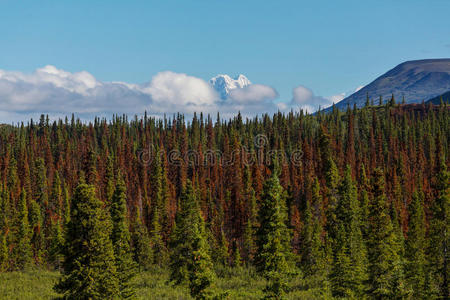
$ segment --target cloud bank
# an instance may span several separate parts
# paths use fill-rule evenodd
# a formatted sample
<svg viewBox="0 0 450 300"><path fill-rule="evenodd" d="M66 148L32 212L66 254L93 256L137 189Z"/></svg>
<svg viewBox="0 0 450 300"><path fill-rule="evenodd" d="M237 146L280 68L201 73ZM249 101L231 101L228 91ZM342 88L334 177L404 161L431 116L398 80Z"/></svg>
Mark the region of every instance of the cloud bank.
<svg viewBox="0 0 450 300"><path fill-rule="evenodd" d="M344 96L340 100L341 95L337 95L327 98L322 96L318 96L313 93L314 92L307 87L300 85L293 89L293 96L290 105L293 108L299 108L304 110L310 113L317 111L319 108L323 108L327 107L331 105L335 102L342 100Z"/></svg>
<svg viewBox="0 0 450 300"><path fill-rule="evenodd" d="M168 71L157 73L148 83L138 84L119 82L106 82L98 80L91 74L85 71L71 73L49 65L29 73L0 70L0 123L25 122L32 118L36 119L41 114L47 114L52 118L62 118L73 113L84 120L90 120L95 116L110 118L114 114L142 115L146 110L149 115L158 116L180 112L190 116L195 112L201 112L214 115L219 111L223 117L229 118L240 111L243 116L252 116L259 114L303 109L311 113L315 111L320 107L324 108L343 99L346 94L344 93L328 97L317 96L307 87L300 85L293 89L293 95L290 102L277 101L279 94L273 87L260 84L252 84L244 75L240 75L236 80L224 80L215 84L190 75ZM229 75L219 75L216 79L220 77L227 79ZM241 84L229 84L236 81Z"/></svg>
<svg viewBox="0 0 450 300"><path fill-rule="evenodd" d="M148 83L140 84L133 84L122 82L105 82L98 80L92 75L86 71L71 73L49 65L28 74L19 72L0 70L0 123L5 123L25 121L31 117L36 117L43 113L55 117L76 114L82 118L89 119L95 116L102 116L109 117L113 114L142 114L145 110L151 115L158 116L180 112L189 115L198 112L215 114L219 111L224 116L230 116L240 111L245 115L276 111L277 106L273 101L279 96L276 90L266 85L254 84L232 90L226 99L222 99L219 94L211 84L202 79L185 74L168 71L157 73Z"/></svg>

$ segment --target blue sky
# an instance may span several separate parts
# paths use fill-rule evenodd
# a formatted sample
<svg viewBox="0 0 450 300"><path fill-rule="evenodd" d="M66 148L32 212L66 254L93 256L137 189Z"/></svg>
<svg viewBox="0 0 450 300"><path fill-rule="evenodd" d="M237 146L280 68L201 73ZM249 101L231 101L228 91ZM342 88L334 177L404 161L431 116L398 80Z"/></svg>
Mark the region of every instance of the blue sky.
<svg viewBox="0 0 450 300"><path fill-rule="evenodd" d="M169 71L208 80L217 74L246 75L252 82L273 87L280 96L274 101L291 101L294 88L300 85L312 90L314 94L326 97L350 91L369 82L401 62L414 59L450 57L450 24L448 20L450 1L443 0L413 1L255 1L251 0L231 1L57 1L0 1L0 69L6 71L19 71L27 74L48 65L70 72L87 71L101 82L120 81L130 83L148 83L158 72Z"/></svg>

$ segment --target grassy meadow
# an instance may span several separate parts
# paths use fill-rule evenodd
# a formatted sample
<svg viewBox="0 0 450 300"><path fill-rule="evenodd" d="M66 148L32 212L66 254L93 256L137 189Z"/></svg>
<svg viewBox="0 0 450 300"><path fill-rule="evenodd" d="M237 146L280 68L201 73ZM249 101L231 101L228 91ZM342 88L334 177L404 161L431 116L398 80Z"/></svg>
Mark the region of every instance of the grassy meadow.
<svg viewBox="0 0 450 300"><path fill-rule="evenodd" d="M0 273L0 299L21 300L57 299L58 295L51 289L59 277L59 273L42 270L31 270L24 272L18 272ZM253 270L241 268L243 269L221 270L217 270L218 276L215 287L215 290L219 293L227 293L226 299L260 299L264 297L263 290L266 284L265 280L255 274ZM189 294L187 287L173 286L167 283L169 273L163 270L156 269L154 270L140 273L135 277L134 281L136 288L136 299L192 299ZM314 299L323 298L326 296L320 294L320 291L301 291L304 287L302 281L294 278L290 283L290 291L287 296L287 299Z"/></svg>

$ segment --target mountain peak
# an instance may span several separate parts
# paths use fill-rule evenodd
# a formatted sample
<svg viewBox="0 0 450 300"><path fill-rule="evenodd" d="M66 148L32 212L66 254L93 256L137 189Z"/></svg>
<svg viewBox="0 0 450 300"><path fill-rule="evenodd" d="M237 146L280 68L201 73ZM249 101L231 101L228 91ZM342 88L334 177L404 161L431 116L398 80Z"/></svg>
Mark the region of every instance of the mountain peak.
<svg viewBox="0 0 450 300"><path fill-rule="evenodd" d="M336 104L336 108L344 109L349 105L355 104L359 107L364 106L367 95L376 101L381 96L385 102L390 100L392 93L399 102L404 97L406 103L419 103L435 97L444 93L450 90L450 59L433 59L415 60L403 62L379 77L369 84Z"/></svg>
<svg viewBox="0 0 450 300"><path fill-rule="evenodd" d="M230 92L234 89L238 88L242 88L251 84L250 80L245 76L241 74L233 78L232 78L228 75L224 74L220 74L210 79L210 83L214 88L220 95L222 99L226 99Z"/></svg>

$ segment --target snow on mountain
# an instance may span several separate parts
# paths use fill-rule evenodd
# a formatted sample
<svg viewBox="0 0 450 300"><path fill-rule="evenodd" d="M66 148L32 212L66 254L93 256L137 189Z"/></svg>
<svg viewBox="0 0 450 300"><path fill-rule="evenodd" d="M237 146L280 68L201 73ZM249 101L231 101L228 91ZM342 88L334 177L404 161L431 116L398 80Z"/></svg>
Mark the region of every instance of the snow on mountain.
<svg viewBox="0 0 450 300"><path fill-rule="evenodd" d="M242 88L252 84L247 77L241 74L238 76L234 78L232 78L228 75L224 74L220 74L216 76L212 78L211 78L209 82L220 95L222 99L226 99L230 92L234 89L238 88Z"/></svg>

